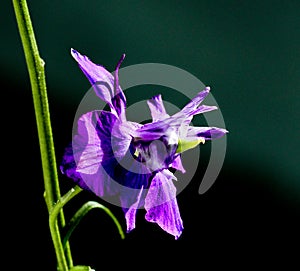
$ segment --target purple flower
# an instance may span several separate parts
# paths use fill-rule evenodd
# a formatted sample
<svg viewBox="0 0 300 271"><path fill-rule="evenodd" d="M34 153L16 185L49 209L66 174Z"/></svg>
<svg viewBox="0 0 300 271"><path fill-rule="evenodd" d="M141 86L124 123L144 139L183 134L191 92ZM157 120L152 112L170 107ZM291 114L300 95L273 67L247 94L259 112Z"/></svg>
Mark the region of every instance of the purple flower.
<svg viewBox="0 0 300 271"><path fill-rule="evenodd" d="M135 228L136 211L142 207L146 210L145 219L150 222L155 222L165 231L172 235L177 239L183 231L183 225L176 199L176 188L173 182L176 178L172 172L179 170L185 172L181 159L181 153L196 146L200 143L223 136L228 131L224 129L213 127L199 127L189 126L194 115L218 109L214 106L200 105L210 91L209 86L200 92L179 112L170 116L166 111L160 94L147 101L152 117L152 123L140 124L126 119L126 98L119 84L118 72L125 55L122 56L117 65L114 76L102 66L95 64L87 57L72 49L71 54L92 85L97 96L108 104L110 111L102 110L97 110L83 114L78 121L77 132L70 145L66 148L60 168L62 173L73 179L79 186L94 193L100 197L117 197L124 211L128 233Z"/></svg>

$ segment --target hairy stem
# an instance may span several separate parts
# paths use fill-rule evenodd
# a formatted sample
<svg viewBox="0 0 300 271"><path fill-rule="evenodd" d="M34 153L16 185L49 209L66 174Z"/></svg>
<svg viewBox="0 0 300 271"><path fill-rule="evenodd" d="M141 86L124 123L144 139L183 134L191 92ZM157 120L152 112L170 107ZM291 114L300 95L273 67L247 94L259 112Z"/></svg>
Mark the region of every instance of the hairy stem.
<svg viewBox="0 0 300 271"><path fill-rule="evenodd" d="M43 173L45 192L45 199L49 213L50 213L54 205L60 198L60 191L58 179L55 155L48 101L45 76L43 59L40 57L38 49L26 0L13 0L13 5L15 13L20 36L24 51L26 63L29 74L33 98L34 107L36 119L40 150ZM67 262L68 266L72 267L72 259L69 245L67 245L64 253L55 248L57 255L61 262L58 262L58 267L60 270L64 270L64 262ZM55 234L51 230L52 238L56 238L60 233L60 229L65 226L65 221L63 211L60 210L59 218ZM60 255L57 253L63 253Z"/></svg>

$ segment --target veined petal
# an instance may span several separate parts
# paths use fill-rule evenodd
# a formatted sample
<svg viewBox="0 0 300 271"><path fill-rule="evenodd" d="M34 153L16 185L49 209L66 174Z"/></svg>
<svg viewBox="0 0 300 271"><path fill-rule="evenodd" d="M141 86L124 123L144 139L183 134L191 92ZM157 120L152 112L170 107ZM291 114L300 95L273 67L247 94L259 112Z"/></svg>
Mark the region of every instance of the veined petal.
<svg viewBox="0 0 300 271"><path fill-rule="evenodd" d="M164 171L157 173L153 178L145 200L145 208L147 212L145 216L145 219L150 222L157 223L162 229L175 237L177 240L181 234L183 230L183 223L180 214L176 198L176 188L173 183L169 173L164 175Z"/></svg>
<svg viewBox="0 0 300 271"><path fill-rule="evenodd" d="M133 136L131 135L135 134L135 130L141 127L141 124L134 122L127 121L123 122L119 121L116 121L116 123L113 127L111 133L111 142L115 157L124 157L126 153L129 148Z"/></svg>
<svg viewBox="0 0 300 271"><path fill-rule="evenodd" d="M229 132L225 129L216 127L197 127L189 126L188 129L186 137L183 139L188 140L195 140L195 138L204 138L205 140L209 140L219 138Z"/></svg>
<svg viewBox="0 0 300 271"><path fill-rule="evenodd" d="M136 202L133 203L128 210L125 211L125 216L127 228L127 232L129 232L133 230L135 228L136 216L137 209L139 209L140 202L141 196L143 192L143 189L141 189L138 194Z"/></svg>
<svg viewBox="0 0 300 271"><path fill-rule="evenodd" d="M103 198L108 198L115 195L119 193L119 184L117 183L119 176L117 176L118 169L120 166L118 162L115 158L111 158L103 161L99 165L96 172L92 174L80 172L80 176L88 188L96 195Z"/></svg>
<svg viewBox="0 0 300 271"><path fill-rule="evenodd" d="M72 145L70 144L66 149L60 167L61 172L70 178L73 179L76 184L85 190L92 191L96 195L100 197L106 196L110 196L114 195L118 192L118 188L115 182L113 182L109 174L116 171L117 166L118 168L118 163L115 158L109 159L104 161L96 167L97 171L92 174L91 173L79 172L77 169L77 164L74 158Z"/></svg>
<svg viewBox="0 0 300 271"><path fill-rule="evenodd" d="M72 144L69 144L65 151L60 167L61 172L70 178L73 179L76 184L85 190L91 191L98 196L111 195L115 195L118 191L116 187L114 182L111 182L111 178L107 172L114 172L118 164L115 159L110 159L103 162L97 166L97 170L93 174L81 172L77 171L77 163L74 158ZM79 148L76 148L76 151L79 151Z"/></svg>
<svg viewBox="0 0 300 271"><path fill-rule="evenodd" d="M97 96L107 103L108 103L110 107L114 109L113 105L111 100L114 95L114 79L113 75L102 66L94 63L85 55L81 55L77 50L71 49L71 54L78 63L80 68L83 72L93 87Z"/></svg>
<svg viewBox="0 0 300 271"><path fill-rule="evenodd" d="M125 214L126 223L127 227L127 232L129 232L135 228L135 221L137 209L139 209L144 206L145 198L147 191L146 189L149 187L149 182L152 172L142 163L137 162L139 161L134 161L131 165L128 170L124 168L122 174L122 178L121 185L119 189L119 195L122 208Z"/></svg>
<svg viewBox="0 0 300 271"><path fill-rule="evenodd" d="M190 116L194 115L193 112L197 109L200 104L206 97L209 93L210 91L210 87L206 87L203 91L199 92L187 105L182 108L182 110L172 116L177 117L178 117L182 115Z"/></svg>
<svg viewBox="0 0 300 271"><path fill-rule="evenodd" d="M218 109L216 106L212 106L202 105L200 106L196 109L195 110L190 112L190 114L191 116L204 113L212 111Z"/></svg>
<svg viewBox="0 0 300 271"><path fill-rule="evenodd" d="M145 166L134 163L132 167L128 170L124 170L122 174L123 179L122 184L119 191L119 195L122 208L125 214L126 223L127 227L127 233L135 228L135 222L137 209L143 208L145 197L147 193L146 187L148 189L150 178L152 174Z"/></svg>
<svg viewBox="0 0 300 271"><path fill-rule="evenodd" d="M104 158L109 159L113 157L113 153L111 145L111 130L114 125L116 121L116 116L111 113L107 111L103 111L99 110L86 113L79 118L78 123L77 133L74 137L72 142L74 156L77 163L77 171L82 173L89 174L93 174L98 171L100 164L104 159Z"/></svg>
<svg viewBox="0 0 300 271"><path fill-rule="evenodd" d="M77 166L74 158L72 144L70 143L65 149L65 151L61 162L60 167L61 172L70 178L73 179L76 184L80 187L85 190L90 190L88 186L86 185L81 176L81 174L76 171Z"/></svg>
<svg viewBox="0 0 300 271"><path fill-rule="evenodd" d="M183 173L187 172L186 171L183 166L182 162L181 157L179 154L173 161L170 166L171 167L182 172Z"/></svg>
<svg viewBox="0 0 300 271"><path fill-rule="evenodd" d="M115 194L116 190L111 179L118 179L117 173L120 166L117 159L122 159L128 150L131 140L131 136L125 133L124 134L120 134L118 140L114 140L114 137L118 135L118 131L123 130L118 127L123 124L115 115L107 111L100 110L86 113L79 118L78 122L77 133L74 137L72 143L72 154L69 149L66 151L61 168L63 172L83 186L82 182L98 196ZM114 141L120 143L118 144L112 145Z"/></svg>
<svg viewBox="0 0 300 271"><path fill-rule="evenodd" d="M177 133L185 118L185 116L181 116L177 118L174 117L170 117L165 119L150 123L148 123L142 126L135 131L135 137L139 138L142 140L147 141L156 140L167 134L173 133L174 131Z"/></svg>
<svg viewBox="0 0 300 271"><path fill-rule="evenodd" d="M162 99L161 95L155 95L157 96L153 96L150 100L147 101L151 114L152 118L152 122L156 122L156 121L164 119L169 117L169 116L166 112Z"/></svg>

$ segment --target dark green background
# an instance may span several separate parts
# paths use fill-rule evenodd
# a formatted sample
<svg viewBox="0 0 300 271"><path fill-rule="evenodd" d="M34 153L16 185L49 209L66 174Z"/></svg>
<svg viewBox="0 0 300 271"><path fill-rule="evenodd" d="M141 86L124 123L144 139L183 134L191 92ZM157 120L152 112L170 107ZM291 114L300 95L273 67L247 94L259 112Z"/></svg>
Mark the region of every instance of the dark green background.
<svg viewBox="0 0 300 271"><path fill-rule="evenodd" d="M74 48L113 71L121 53L127 53L123 66L149 62L169 64L184 69L212 88L213 95L219 105L229 131L226 158L220 175L213 187L203 195L198 194L199 181L206 167L200 167L195 179L178 197L185 229L179 241L210 242L240 242L246 244L251 241L264 242L268 240L298 238L300 193L299 144L300 120L299 116L300 56L300 1L28 1L41 56L45 60L51 118L58 162L71 136L72 123L77 107L90 85L70 55L70 47ZM17 206L11 213L16 230L15 234L19 239L26 238L19 251L24 250L26 242L32 242L37 252L42 245L44 251L40 256L48 266L53 267L54 254L47 227L47 214L42 196L43 190L38 141L29 80L22 48L11 1L3 1L1 8L0 46L2 94L3 123L2 130L8 165L3 170L9 169L9 177L5 183L5 189ZM97 254L104 247L99 243L119 239L105 214L96 212L88 217L71 239L77 264L99 265ZM173 240L173 238L160 230L156 225L144 221L143 212L139 213L136 229L126 237L128 241ZM29 212L26 224L19 227L19 213ZM71 182L60 175L63 191L71 187ZM124 225L121 209L111 207ZM204 159L207 159L209 144L204 149ZM82 198L93 199L92 195L83 193ZM80 204L80 198L73 205ZM27 258L28 265L33 259Z"/></svg>

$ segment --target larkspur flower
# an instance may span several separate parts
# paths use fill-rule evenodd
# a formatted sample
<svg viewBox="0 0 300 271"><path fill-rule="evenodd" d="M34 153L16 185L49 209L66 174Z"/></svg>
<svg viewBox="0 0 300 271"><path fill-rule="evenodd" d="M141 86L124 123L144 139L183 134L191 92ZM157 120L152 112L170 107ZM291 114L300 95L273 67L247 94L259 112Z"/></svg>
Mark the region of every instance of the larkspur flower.
<svg viewBox="0 0 300 271"><path fill-rule="evenodd" d="M209 140L221 137L228 132L224 129L215 127L195 127L190 125L194 115L214 110L218 107L212 106L200 105L210 91L209 86L197 94L183 109L171 116L166 112L161 95L156 95L147 101L152 119L151 123L141 124L127 120L126 115L126 98L119 84L118 72L125 55L122 56L117 65L114 75L101 66L93 63L87 56L83 55L71 48L72 57L78 62L79 66L90 82L97 96L108 104L110 111L102 110L95 110L84 114L78 119L77 132L72 141L65 151L60 168L62 173L73 179L79 186L94 193L100 197L117 196L124 211L128 233L134 229L137 209L143 208L146 210L145 219L150 222L155 222L164 230L178 239L183 230L183 222L181 218L176 198L176 188L173 182L176 178L173 173L175 169L185 173L181 158L181 153Z"/></svg>

